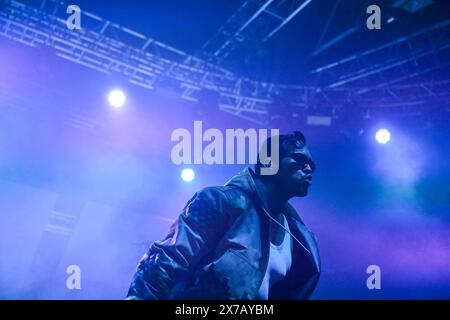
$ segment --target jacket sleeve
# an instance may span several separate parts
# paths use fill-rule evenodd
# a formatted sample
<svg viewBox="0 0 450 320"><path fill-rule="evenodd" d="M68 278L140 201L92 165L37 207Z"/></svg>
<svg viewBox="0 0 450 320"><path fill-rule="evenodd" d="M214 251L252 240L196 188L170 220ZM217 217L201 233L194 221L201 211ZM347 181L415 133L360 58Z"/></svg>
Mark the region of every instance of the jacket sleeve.
<svg viewBox="0 0 450 320"><path fill-rule="evenodd" d="M224 232L229 220L227 213L227 195L218 188L210 187L200 191L191 198L171 228L164 240L156 241L140 261L129 289L127 296L127 300L154 299L169 299L172 288L178 279L185 279L189 277L200 260L213 249Z"/></svg>

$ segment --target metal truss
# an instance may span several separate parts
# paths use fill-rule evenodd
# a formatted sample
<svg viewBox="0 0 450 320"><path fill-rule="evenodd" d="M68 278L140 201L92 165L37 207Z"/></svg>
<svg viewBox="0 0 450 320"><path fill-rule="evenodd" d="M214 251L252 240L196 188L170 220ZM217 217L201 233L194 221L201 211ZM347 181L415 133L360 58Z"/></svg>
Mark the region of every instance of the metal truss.
<svg viewBox="0 0 450 320"><path fill-rule="evenodd" d="M449 54L450 44L448 36L442 36L450 31L450 19L438 22L438 23L408 35L400 37L392 41L371 49L360 52L318 68L312 71L313 75L331 71L337 69L340 75L338 80L328 85L329 88L334 88L373 76L377 76L381 77L384 73L393 71L401 76L397 79L406 79L410 74L414 74L417 70L407 65L420 66L422 70L431 70L439 68L449 60ZM431 56L434 58L431 63L427 63L420 65L420 60L425 60ZM372 58L383 54L386 58L384 63L379 63L379 59ZM422 45L415 44L417 40L423 41L429 44L425 49ZM393 82L387 82L384 84L390 84ZM401 51L404 54L397 54ZM359 68L354 66L364 66Z"/></svg>
<svg viewBox="0 0 450 320"><path fill-rule="evenodd" d="M333 115L349 105L362 105L375 108L381 104L395 106L403 101L405 106L412 105L422 105L428 99L434 99L437 103L450 104L450 93L447 82L439 80L402 87L402 81L419 75L438 66L431 65L416 71L401 74L396 78L369 86L348 86L354 79L358 79L425 58L448 53L448 40L433 50L413 50L404 63L398 58L387 59L384 64L375 64L369 67L348 71L338 80L342 82L338 85L316 86L286 85L262 82L239 76L207 59L189 54L82 10L82 30L69 30L66 25L67 13L67 3L56 0L30 1L26 3L13 0L0 0L0 35L32 47L45 47L50 49L59 57L102 73L122 75L131 83L147 89L169 85L180 93L180 97L188 101L198 102L203 91L214 92L219 96L217 102L220 110L259 124L267 124L271 116L284 112L276 102L283 99L296 108L298 112L313 112L319 108L332 110ZM282 20L286 23L291 15L300 11L302 6L293 6L294 2L286 0L258 1L254 0L245 2L264 10L251 11L260 13L241 31L246 30L264 16L270 16L276 11L271 6L278 4L278 9L290 2L291 13ZM328 71L361 59L404 40L399 38L397 41L341 60L316 70L316 73ZM437 25L432 28L443 28L449 26L450 20ZM450 58L439 65L444 67ZM310 2L302 2L303 8ZM278 27L283 27L279 18Z"/></svg>
<svg viewBox="0 0 450 320"><path fill-rule="evenodd" d="M334 96L339 90L342 94L340 98L332 98L339 105L341 101L348 100L346 106L352 105L359 106L366 110L370 109L372 113L396 109L395 111L405 115L414 113L423 114L431 105L438 106L450 106L450 91L448 73L450 66L450 42L448 36L450 25L450 20L444 20L371 49L366 50L338 60L323 66L312 71L313 75L319 76L327 80L334 78L333 82L321 85L325 88L336 90L331 92L324 89L328 96ZM381 54L385 59L379 59Z"/></svg>

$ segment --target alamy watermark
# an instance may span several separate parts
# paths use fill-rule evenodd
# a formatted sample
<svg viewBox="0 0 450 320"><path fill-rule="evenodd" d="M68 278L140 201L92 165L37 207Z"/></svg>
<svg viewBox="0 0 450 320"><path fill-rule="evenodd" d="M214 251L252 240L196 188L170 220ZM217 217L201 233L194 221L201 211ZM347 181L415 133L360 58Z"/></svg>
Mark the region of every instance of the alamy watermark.
<svg viewBox="0 0 450 320"><path fill-rule="evenodd" d="M367 279L366 281L366 285L369 290L372 290L377 289L377 290L381 289L381 268L377 265L369 265L366 270L366 273L370 275Z"/></svg>
<svg viewBox="0 0 450 320"><path fill-rule="evenodd" d="M271 139L270 148L270 157L268 151L268 147L266 142L269 137L269 129L248 129L244 131L243 129L225 129L225 135L218 129L213 128L203 131L203 125L202 121L194 121L193 136L188 129L181 128L174 130L171 136L171 141L178 143L172 148L171 157L172 162L177 165L184 164L206 164L210 165L217 164L256 164L259 156L261 167L261 175L273 175L277 173L279 168L279 129L270 129L270 135ZM205 147L203 143L208 143Z"/></svg>

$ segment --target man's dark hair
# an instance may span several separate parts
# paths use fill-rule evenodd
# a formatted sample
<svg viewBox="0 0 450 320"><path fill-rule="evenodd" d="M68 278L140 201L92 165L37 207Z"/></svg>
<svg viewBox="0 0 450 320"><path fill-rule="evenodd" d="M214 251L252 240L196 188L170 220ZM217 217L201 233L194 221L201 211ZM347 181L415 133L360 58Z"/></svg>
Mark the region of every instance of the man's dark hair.
<svg viewBox="0 0 450 320"><path fill-rule="evenodd" d="M285 156L294 148L303 148L306 144L306 139L302 132L298 131L295 131L291 134L285 134L279 135L279 160ZM269 137L262 145L261 149L262 148L266 147L268 157L271 157L271 142L273 137ZM263 165L260 161L260 157L259 152L257 158L257 162L255 165L255 171L259 176L260 170Z"/></svg>

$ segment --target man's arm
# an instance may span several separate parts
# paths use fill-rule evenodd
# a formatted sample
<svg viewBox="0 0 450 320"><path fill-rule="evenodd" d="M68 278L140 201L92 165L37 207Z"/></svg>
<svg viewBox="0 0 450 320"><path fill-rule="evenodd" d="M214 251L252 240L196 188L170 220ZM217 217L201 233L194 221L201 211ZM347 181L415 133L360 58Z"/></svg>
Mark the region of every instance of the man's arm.
<svg viewBox="0 0 450 320"><path fill-rule="evenodd" d="M126 299L168 299L176 281L190 276L193 270L202 258L213 249L225 231L229 221L229 217L227 213L227 196L220 189L212 187L200 191L189 201L176 221L171 227L169 232L164 240L155 242L139 263Z"/></svg>

